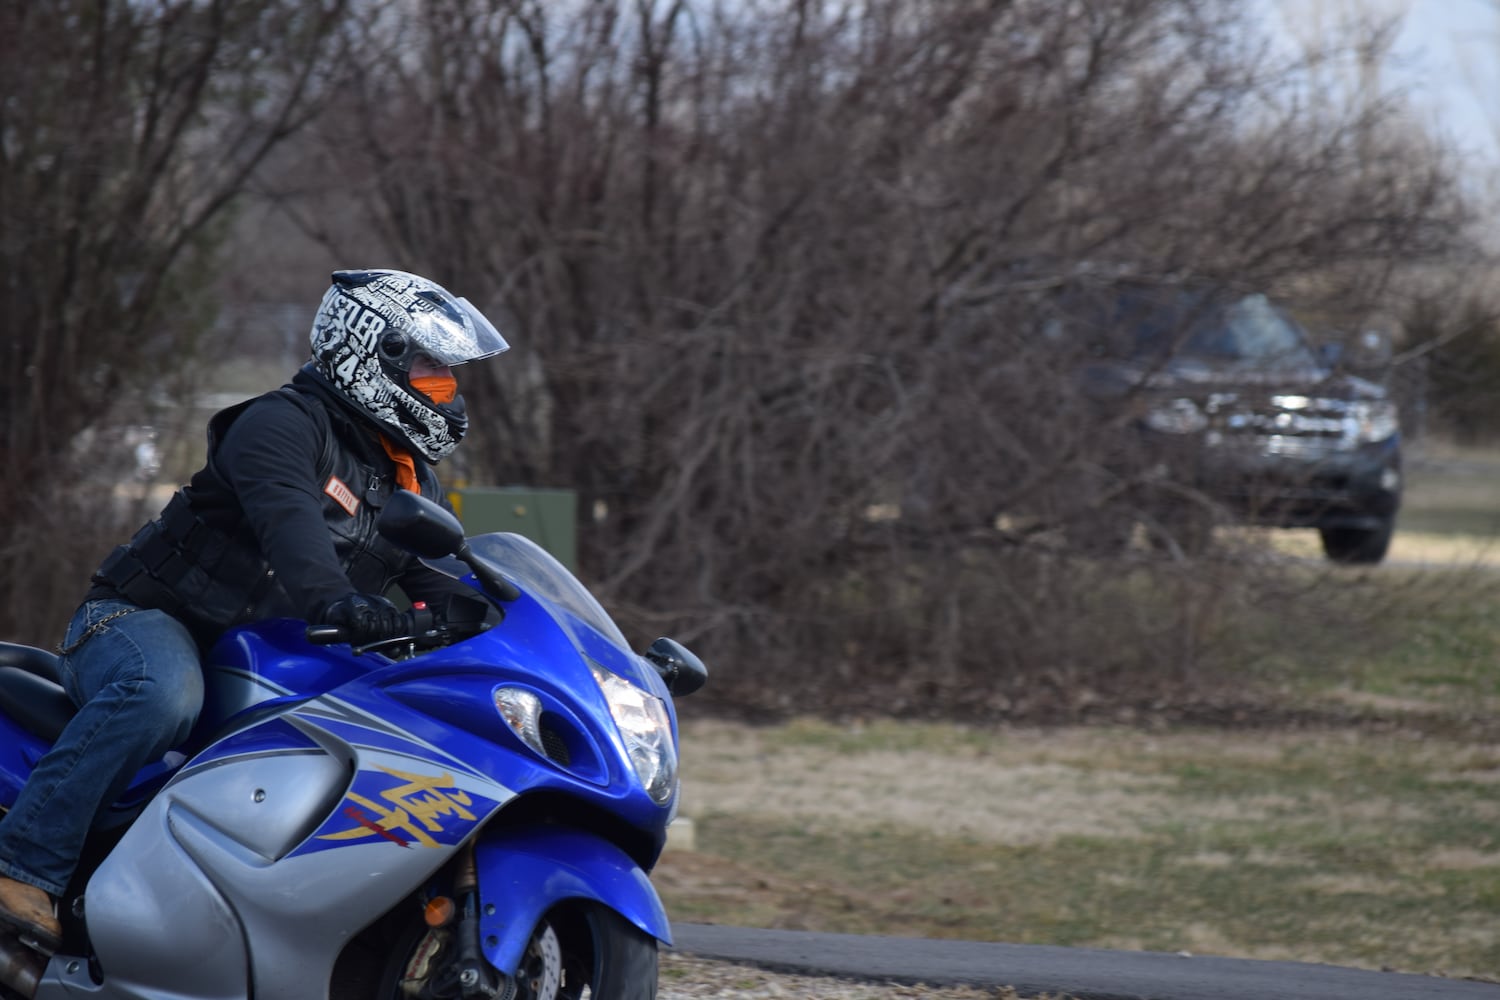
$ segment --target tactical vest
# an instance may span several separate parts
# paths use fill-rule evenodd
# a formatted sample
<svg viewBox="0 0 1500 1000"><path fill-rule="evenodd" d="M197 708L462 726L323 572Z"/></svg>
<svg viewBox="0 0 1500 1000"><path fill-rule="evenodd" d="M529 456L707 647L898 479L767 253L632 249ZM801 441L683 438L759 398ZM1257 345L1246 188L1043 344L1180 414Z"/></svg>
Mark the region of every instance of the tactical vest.
<svg viewBox="0 0 1500 1000"><path fill-rule="evenodd" d="M205 644L231 626L274 617L303 617L309 610L295 607L259 548L253 528L241 514L233 526L213 526L197 514L184 490L179 488L157 518L145 524L127 544L117 547L95 573L94 583L106 585L137 606L161 609L186 623ZM332 536L338 561L355 591L380 594L415 561L412 556L383 539L374 527L379 511L396 487L392 476L339 442L323 401L285 387L278 391L307 412L321 433L322 446L317 475L325 523ZM217 446L232 423L256 400L252 399L216 414L209 424L207 472L227 491L228 481L215 466ZM423 494L435 499L440 487L430 467L417 463Z"/></svg>

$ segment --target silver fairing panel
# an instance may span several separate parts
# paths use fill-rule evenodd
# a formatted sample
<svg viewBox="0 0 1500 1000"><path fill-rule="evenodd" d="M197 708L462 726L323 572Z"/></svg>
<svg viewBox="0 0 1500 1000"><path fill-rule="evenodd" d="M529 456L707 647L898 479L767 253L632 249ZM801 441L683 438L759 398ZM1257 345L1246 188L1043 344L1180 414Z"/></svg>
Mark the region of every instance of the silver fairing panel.
<svg viewBox="0 0 1500 1000"><path fill-rule="evenodd" d="M86 996L124 1000L209 1000L252 997L326 999L334 963L346 942L428 879L510 794L481 775L446 766L397 729L339 710L323 717L312 703L310 713L289 721L310 739L296 748L273 739L249 740L234 753L201 755L154 799L89 881L85 898L88 931L105 983L94 984L84 963L59 955L49 964L36 1000ZM449 814L434 818L448 836L438 839L378 829L363 810L377 808L380 783L416 773L443 782L476 810L461 825ZM370 740L333 735L331 715L342 715L346 735L366 726Z"/></svg>

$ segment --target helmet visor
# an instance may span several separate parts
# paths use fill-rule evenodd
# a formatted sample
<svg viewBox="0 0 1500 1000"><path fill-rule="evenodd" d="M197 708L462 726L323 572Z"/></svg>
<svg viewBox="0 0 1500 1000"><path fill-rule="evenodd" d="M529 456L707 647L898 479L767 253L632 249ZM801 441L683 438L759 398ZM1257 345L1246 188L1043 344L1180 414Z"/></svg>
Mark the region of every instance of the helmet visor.
<svg viewBox="0 0 1500 1000"><path fill-rule="evenodd" d="M456 314L451 308L412 315L411 341L414 348L441 365L455 366L497 355L509 349L509 344L487 318L465 298L455 298L460 313Z"/></svg>

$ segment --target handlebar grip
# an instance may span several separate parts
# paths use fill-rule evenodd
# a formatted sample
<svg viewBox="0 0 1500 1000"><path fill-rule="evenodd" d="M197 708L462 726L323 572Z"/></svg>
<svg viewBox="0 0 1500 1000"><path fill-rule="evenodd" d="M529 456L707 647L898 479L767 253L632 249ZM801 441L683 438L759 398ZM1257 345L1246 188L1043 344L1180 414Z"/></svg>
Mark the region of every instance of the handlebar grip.
<svg viewBox="0 0 1500 1000"><path fill-rule="evenodd" d="M376 641L376 644L404 638L416 638L433 630L437 624L436 614L424 605L419 605L403 613L402 618L405 623L404 634L394 635ZM344 626L325 624L307 625L305 635L309 642L320 645L328 645L352 642L352 636Z"/></svg>
<svg viewBox="0 0 1500 1000"><path fill-rule="evenodd" d="M308 641L315 644L322 645L337 644L347 641L346 631L343 627L335 625L308 625L305 634Z"/></svg>

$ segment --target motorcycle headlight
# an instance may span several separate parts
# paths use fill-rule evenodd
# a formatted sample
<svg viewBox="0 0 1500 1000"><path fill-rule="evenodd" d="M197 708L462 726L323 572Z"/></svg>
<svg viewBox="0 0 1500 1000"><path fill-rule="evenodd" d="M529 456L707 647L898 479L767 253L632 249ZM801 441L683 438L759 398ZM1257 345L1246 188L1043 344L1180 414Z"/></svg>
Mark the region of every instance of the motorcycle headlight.
<svg viewBox="0 0 1500 1000"><path fill-rule="evenodd" d="M1394 403L1385 400L1354 403L1350 408L1349 415L1354 424L1354 437L1357 443L1368 443L1382 441L1397 433L1399 429L1398 410Z"/></svg>
<svg viewBox="0 0 1500 1000"><path fill-rule="evenodd" d="M1153 430L1164 433L1181 434L1195 433L1206 428L1208 424L1208 419L1195 402L1186 398L1178 398L1155 407L1144 416L1145 425Z"/></svg>
<svg viewBox="0 0 1500 1000"><path fill-rule="evenodd" d="M678 783L678 759L669 716L664 702L601 666L591 663L591 670L602 691L625 745L633 767L652 800L663 806L674 796Z"/></svg>

